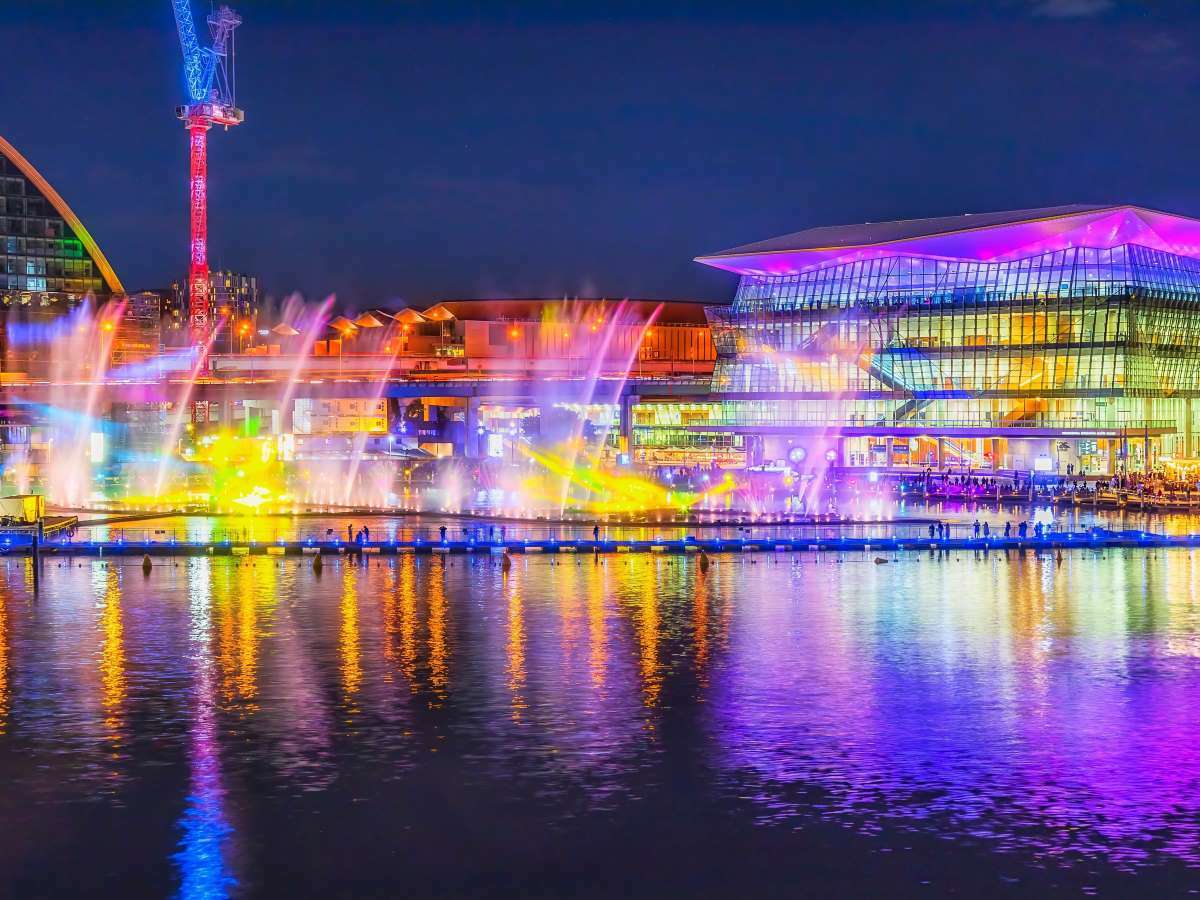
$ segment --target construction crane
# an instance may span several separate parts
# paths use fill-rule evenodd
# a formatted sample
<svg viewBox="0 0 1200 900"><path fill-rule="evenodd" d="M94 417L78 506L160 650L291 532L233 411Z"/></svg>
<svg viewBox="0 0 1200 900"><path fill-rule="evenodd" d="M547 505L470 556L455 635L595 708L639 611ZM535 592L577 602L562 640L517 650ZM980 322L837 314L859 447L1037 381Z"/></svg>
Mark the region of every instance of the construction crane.
<svg viewBox="0 0 1200 900"><path fill-rule="evenodd" d="M235 96L233 32L242 22L241 18L227 6L221 6L207 18L211 36L211 47L204 48L199 45L189 0L172 0L183 57L188 103L176 108L177 115L184 123L189 135L190 159L190 221L191 233L188 287L189 330L193 342L199 344L207 340L209 329L211 288L207 252L207 133L214 124L232 127L244 122L244 112L236 106Z"/></svg>

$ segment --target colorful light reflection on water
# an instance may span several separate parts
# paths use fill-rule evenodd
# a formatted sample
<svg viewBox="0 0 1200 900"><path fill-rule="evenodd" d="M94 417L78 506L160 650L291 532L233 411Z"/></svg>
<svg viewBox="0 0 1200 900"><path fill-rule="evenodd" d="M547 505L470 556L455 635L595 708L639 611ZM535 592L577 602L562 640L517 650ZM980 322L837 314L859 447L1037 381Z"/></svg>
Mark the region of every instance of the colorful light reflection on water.
<svg viewBox="0 0 1200 900"><path fill-rule="evenodd" d="M879 567L861 556L718 556L704 576L688 558L519 558L507 577L493 559L399 557L356 567L334 562L319 578L303 563L267 559L163 561L145 578L138 562L48 564L36 600L25 561L0 561L0 824L0 867L24 893L59 894L45 860L84 859L72 888L202 897L372 885L428 894L435 880L452 895L505 866L515 880L497 893L522 893L564 857L578 862L581 894L603 893L605 875L655 859L665 869L693 870L699 853L752 893L781 878L822 879L823 857L876 861L879 848L910 853L898 877L946 884L1013 874L1023 890L1040 883L1200 876L1200 720L1200 553L1131 551L1050 556L912 555Z"/></svg>

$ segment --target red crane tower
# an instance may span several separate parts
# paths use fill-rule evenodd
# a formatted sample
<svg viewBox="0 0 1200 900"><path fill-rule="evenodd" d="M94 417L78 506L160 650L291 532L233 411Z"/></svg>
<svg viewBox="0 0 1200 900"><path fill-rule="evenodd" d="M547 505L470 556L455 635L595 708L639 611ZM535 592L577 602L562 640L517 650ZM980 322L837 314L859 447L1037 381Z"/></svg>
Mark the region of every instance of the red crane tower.
<svg viewBox="0 0 1200 900"><path fill-rule="evenodd" d="M227 6L221 6L207 18L213 44L208 48L199 47L189 0L172 0L183 57L188 103L177 108L177 115L184 123L189 135L190 159L190 221L191 233L188 287L189 328L192 341L198 344L206 342L210 331L210 282L207 249L207 134L212 125L235 126L244 122L244 112L236 106L235 96L233 32L242 22L241 18Z"/></svg>

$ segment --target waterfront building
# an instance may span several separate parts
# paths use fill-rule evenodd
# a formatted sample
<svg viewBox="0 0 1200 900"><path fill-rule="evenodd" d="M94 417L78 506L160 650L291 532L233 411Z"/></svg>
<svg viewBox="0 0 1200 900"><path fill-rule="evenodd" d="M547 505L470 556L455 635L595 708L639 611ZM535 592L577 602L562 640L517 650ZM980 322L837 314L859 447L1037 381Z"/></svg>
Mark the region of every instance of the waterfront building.
<svg viewBox="0 0 1200 900"><path fill-rule="evenodd" d="M216 349L231 352L237 352L246 349L255 343L262 297L257 276L222 270L210 272L211 300L217 314L226 320L227 324L218 336Z"/></svg>
<svg viewBox="0 0 1200 900"><path fill-rule="evenodd" d="M121 282L92 237L66 202L34 167L12 144L0 137L0 303L7 308L16 307L51 313L75 304L90 293L101 299L123 292Z"/></svg>
<svg viewBox="0 0 1200 900"><path fill-rule="evenodd" d="M162 349L162 294L157 291L147 290L128 294L125 299L125 306L117 325L112 345L111 366L119 371L125 367L150 363Z"/></svg>
<svg viewBox="0 0 1200 900"><path fill-rule="evenodd" d="M186 296L186 286L183 282L174 281L169 288L153 289L160 298L160 332L164 346L175 348L187 346L191 344Z"/></svg>
<svg viewBox="0 0 1200 900"><path fill-rule="evenodd" d="M446 300L430 306L338 316L302 360L295 359L304 339L292 329L275 327L263 342L245 353L213 355L210 369L217 380L257 379L294 373L325 391L340 390L342 400L361 396L357 383L389 382L385 388L370 388L377 401L381 392L398 402L394 410L345 412L320 404L313 388L299 387L289 410L279 410L274 430L323 436L319 447L354 423L370 423L361 433L391 432L395 447L414 447L435 456L510 457L517 439L548 443L575 435L606 436L613 455L626 450L627 399L634 384L675 385L707 395L716 355L703 303L676 301L585 299Z"/></svg>
<svg viewBox="0 0 1200 900"><path fill-rule="evenodd" d="M47 326L56 318L79 306L89 294L101 302L123 293L122 285L110 264L76 214L31 162L4 138L0 136L0 378L6 383L31 377L44 378L50 372L49 342L57 332ZM0 451L6 490L26 489L38 464L46 459L52 435L29 406L6 397L0 405Z"/></svg>
<svg viewBox="0 0 1200 900"><path fill-rule="evenodd" d="M639 403L633 411L634 446L739 440L748 464L824 459L834 466L947 467L1098 474L1142 470L1196 455L1197 401L1200 391L1200 220L1132 206L1077 206L818 228L697 258L699 262L737 274L740 280L732 305L707 309L718 354L708 398L687 404Z"/></svg>

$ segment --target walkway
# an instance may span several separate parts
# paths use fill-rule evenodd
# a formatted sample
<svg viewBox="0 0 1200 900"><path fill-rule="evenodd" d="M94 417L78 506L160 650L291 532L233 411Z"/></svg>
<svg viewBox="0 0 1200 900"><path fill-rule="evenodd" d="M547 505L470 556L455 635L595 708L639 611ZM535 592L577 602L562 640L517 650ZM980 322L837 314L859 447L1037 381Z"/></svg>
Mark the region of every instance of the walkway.
<svg viewBox="0 0 1200 900"><path fill-rule="evenodd" d="M996 537L937 540L925 538L778 538L774 537L726 539L592 540L422 541L374 541L361 546L367 556L392 556L400 554L487 554L652 553L675 554L698 553L786 552L889 553L904 551L1006 551L1132 548L1200 548L1200 534L1176 536L1134 531L1116 532L1096 530L1091 532L1053 533L1040 540ZM344 555L358 550L358 545L337 541L317 541L238 542L126 541L120 539L108 541L56 541L44 543L40 549L42 556L64 557L71 556L269 556ZM31 542L11 535L0 542L0 554L29 555Z"/></svg>

